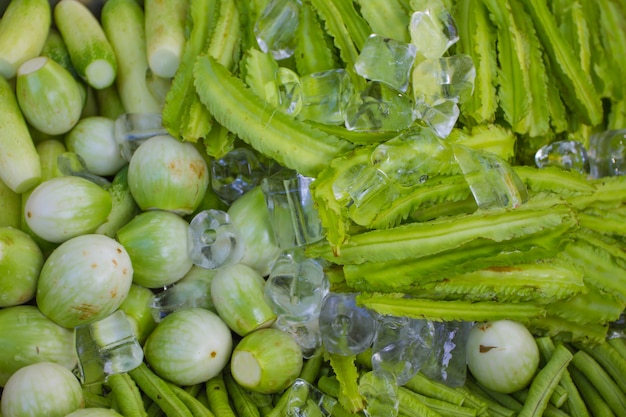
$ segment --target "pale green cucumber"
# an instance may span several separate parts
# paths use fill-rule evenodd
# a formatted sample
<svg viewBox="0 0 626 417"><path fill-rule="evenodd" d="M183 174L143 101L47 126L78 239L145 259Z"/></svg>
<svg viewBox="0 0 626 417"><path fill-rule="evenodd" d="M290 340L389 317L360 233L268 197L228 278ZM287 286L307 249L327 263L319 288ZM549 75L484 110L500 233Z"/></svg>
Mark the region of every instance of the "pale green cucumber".
<svg viewBox="0 0 626 417"><path fill-rule="evenodd" d="M46 41L51 23L51 12L48 0L11 0L0 22L0 75L7 79L13 78L16 74L18 67L24 62L39 55Z"/></svg>
<svg viewBox="0 0 626 417"><path fill-rule="evenodd" d="M45 56L55 61L60 64L74 76L78 79L78 75L72 63L66 43L57 28L52 27L49 32L45 43L40 55Z"/></svg>
<svg viewBox="0 0 626 417"><path fill-rule="evenodd" d="M27 61L18 68L16 80L16 97L21 110L27 122L41 132L54 135L66 133L77 123L81 116L85 98L78 83L68 71L55 61L49 58L41 56Z"/></svg>
<svg viewBox="0 0 626 417"><path fill-rule="evenodd" d="M13 227L18 229L20 228L21 210L21 195L9 188L0 178L0 227Z"/></svg>
<svg viewBox="0 0 626 417"><path fill-rule="evenodd" d="M108 0L102 8L101 17L101 23L108 40L113 48L117 61L118 69L116 79L116 85L126 112L131 113L161 113L161 106L156 98L151 93L146 80L146 75L149 68L147 60L145 29L145 18L143 10L135 0Z"/></svg>
<svg viewBox="0 0 626 417"><path fill-rule="evenodd" d="M112 85L116 77L117 63L113 49L96 17L92 13L89 8L79 1L75 0L61 0L54 8L54 21L67 47L73 65L80 77L86 80L88 84L97 89L101 89Z"/></svg>
<svg viewBox="0 0 626 417"><path fill-rule="evenodd" d="M38 154L31 137L28 127L20 109L14 93L10 85L4 78L0 77L0 179L14 192L19 194L29 189L38 183L41 177L41 168Z"/></svg>
<svg viewBox="0 0 626 417"><path fill-rule="evenodd" d="M174 0L144 0L146 45L148 63L152 72L162 78L173 78L180 63L185 42L185 22L188 5L188 1Z"/></svg>

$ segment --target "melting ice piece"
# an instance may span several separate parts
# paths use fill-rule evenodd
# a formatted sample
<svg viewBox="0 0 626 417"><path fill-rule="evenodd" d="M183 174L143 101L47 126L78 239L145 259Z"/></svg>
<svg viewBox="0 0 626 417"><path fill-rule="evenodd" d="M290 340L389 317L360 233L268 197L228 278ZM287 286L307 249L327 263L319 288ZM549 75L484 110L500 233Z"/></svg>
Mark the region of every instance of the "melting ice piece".
<svg viewBox="0 0 626 417"><path fill-rule="evenodd" d="M415 10L411 16L409 27L411 41L416 47L419 54L428 59L440 58L448 49L452 45L457 42L459 38L455 21L442 2L431 0L427 1L414 1L412 5Z"/></svg>
<svg viewBox="0 0 626 417"><path fill-rule="evenodd" d="M210 164L211 178L211 186L220 199L229 204L248 191L259 185L262 178L266 175L268 171L267 167L262 164L256 153L247 148L235 148L222 157L212 160Z"/></svg>
<svg viewBox="0 0 626 417"><path fill-rule="evenodd" d="M420 62L415 68L412 74L412 82L416 101L423 101L426 105L431 105L445 99L455 100L459 102L463 102L469 98L473 92L476 73L475 67L472 58L468 55L460 54L456 54L451 56L434 59L427 59Z"/></svg>
<svg viewBox="0 0 626 417"><path fill-rule="evenodd" d="M435 329L432 353L428 361L425 362L421 370L425 375L432 379L446 384L447 386L454 387L462 386L465 382L467 374L466 355L466 343L469 332L472 326L472 322L456 321L450 321L446 322L438 322L434 323Z"/></svg>
<svg viewBox="0 0 626 417"><path fill-rule="evenodd" d="M284 59L293 55L295 43L295 34L298 24L298 18L301 5L300 1L294 0L270 0L256 22L255 21L254 31L259 47L263 52L272 54L276 60Z"/></svg>
<svg viewBox="0 0 626 417"><path fill-rule="evenodd" d="M589 172L589 163L586 150L583 144L578 141L555 141L540 148L535 154L535 162L537 167L541 168L549 166L555 166L567 170L576 171L585 174Z"/></svg>
<svg viewBox="0 0 626 417"><path fill-rule="evenodd" d="M231 223L230 218L226 212L219 210L212 209L208 210L204 210L195 215L191 221L188 230L188 246L190 251L189 255L193 263L198 266L209 269L215 269L219 267L236 263L242 259L245 253L245 246L236 227Z"/></svg>
<svg viewBox="0 0 626 417"><path fill-rule="evenodd" d="M344 118L345 125L348 130L359 131L400 131L410 126L415 121L414 101L407 95L398 91L379 81L369 81L363 91L352 94L346 107Z"/></svg>
<svg viewBox="0 0 626 417"><path fill-rule="evenodd" d="M132 325L123 311L119 310L109 316L96 322L75 327L75 343L78 360L78 367L76 372L83 385L87 386L104 382L109 375L127 372L139 366L143 360L143 351L135 336Z"/></svg>
<svg viewBox="0 0 626 417"><path fill-rule="evenodd" d="M374 370L363 374L360 378L358 385L359 391L366 401L366 406L363 411L366 416L371 417L397 417L399 410L399 401L398 396L399 384L392 372L384 370Z"/></svg>
<svg viewBox="0 0 626 417"><path fill-rule="evenodd" d="M153 136L169 134L162 124L161 113L147 113L143 114L135 113L126 113L119 116L115 121L114 136L117 143L120 148L121 156L129 162L135 150L144 142Z"/></svg>
<svg viewBox="0 0 626 417"><path fill-rule="evenodd" d="M324 236L320 219L311 194L310 186L314 179L289 170L282 170L261 180L261 187L265 197L269 213L270 223L274 232L277 246L284 250L307 245L321 240Z"/></svg>
<svg viewBox="0 0 626 417"><path fill-rule="evenodd" d="M528 201L528 193L525 185L507 161L492 153L473 149L462 145L454 144L453 148L454 156L460 167L476 201L477 205L480 209L509 208L515 208Z"/></svg>
<svg viewBox="0 0 626 417"><path fill-rule="evenodd" d="M318 348L322 345L321 334L319 326L319 315L307 321L299 320L295 320L286 316L278 316L273 326L291 335L292 337L300 347L304 358L309 358L313 356Z"/></svg>
<svg viewBox="0 0 626 417"><path fill-rule="evenodd" d="M330 285L320 262L314 259L306 257L300 248L283 252L274 262L264 287L265 298L278 316L284 316L292 321L308 321L318 317L324 296L328 293Z"/></svg>
<svg viewBox="0 0 626 417"><path fill-rule="evenodd" d="M334 398L323 393L314 386L303 379L298 378L288 390L288 398L286 410L287 416L294 417L328 417L332 415L332 411L337 402Z"/></svg>
<svg viewBox="0 0 626 417"><path fill-rule="evenodd" d="M280 67L275 76L278 89L278 106L281 111L292 116L297 116L301 111L303 103L301 82L299 75L289 68Z"/></svg>
<svg viewBox="0 0 626 417"><path fill-rule="evenodd" d="M355 71L363 77L369 80L382 82L388 85L392 88L401 92L406 92L409 84L409 80L411 69L415 60L417 48L414 44L404 42L374 34L371 34L366 40L354 65Z"/></svg>
<svg viewBox="0 0 626 417"><path fill-rule="evenodd" d="M57 156L57 168L63 175L70 176L77 176L88 180L104 188L108 188L111 184L107 179L89 172L83 159L77 154L73 152L65 152Z"/></svg>
<svg viewBox="0 0 626 417"><path fill-rule="evenodd" d="M433 323L426 320L389 316L378 316L378 330L372 348L372 367L374 371L386 371L394 375L398 385L403 385L417 373L430 356L432 352L435 328Z"/></svg>
<svg viewBox="0 0 626 417"><path fill-rule="evenodd" d="M158 294L154 297L150 305L155 322L159 322L165 317L171 313L180 309L197 307L214 310L214 308L210 294L210 290L212 279L216 273L216 269L208 269L193 265L189 272L181 279Z"/></svg>
<svg viewBox="0 0 626 417"><path fill-rule="evenodd" d="M611 130L591 135L588 151L590 170L590 176L593 178L599 178L607 176L617 176L626 175L626 128L619 130Z"/></svg>
<svg viewBox="0 0 626 417"><path fill-rule="evenodd" d="M302 93L302 108L299 115L302 119L313 121L326 124L338 124L343 123L345 110L347 104L353 88L347 71L343 69L334 69L305 75L300 78Z"/></svg>
<svg viewBox="0 0 626 417"><path fill-rule="evenodd" d="M350 355L360 353L370 347L376 334L376 322L373 315L368 309L357 306L355 293L335 293L331 292L324 298L319 319L319 324L322 336L322 343L328 352L341 355Z"/></svg>
<svg viewBox="0 0 626 417"><path fill-rule="evenodd" d="M416 113L418 118L422 120L441 138L445 138L450 134L456 123L461 113L456 100L452 99L443 99L429 105L422 101L416 102Z"/></svg>

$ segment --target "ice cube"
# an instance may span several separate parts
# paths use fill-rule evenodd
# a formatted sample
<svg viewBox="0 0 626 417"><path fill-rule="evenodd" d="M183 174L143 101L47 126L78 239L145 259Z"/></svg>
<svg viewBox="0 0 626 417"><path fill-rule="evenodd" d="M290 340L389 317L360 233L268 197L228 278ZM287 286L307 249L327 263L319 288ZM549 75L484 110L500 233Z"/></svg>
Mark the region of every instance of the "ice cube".
<svg viewBox="0 0 626 417"><path fill-rule="evenodd" d="M421 372L433 380L441 382L451 387L458 387L464 385L467 376L466 353L465 347L469 331L472 326L472 322L458 321L434 322L435 329L432 354L422 367Z"/></svg>
<svg viewBox="0 0 626 417"><path fill-rule="evenodd" d="M594 134L590 137L588 150L587 150L590 168L590 176L593 178L599 178L609 176L617 176L626 175L626 129L610 130Z"/></svg>
<svg viewBox="0 0 626 417"><path fill-rule="evenodd" d="M304 379L298 378L288 390L288 397L286 411L287 416L294 417L331 417L333 408L336 404L337 400L331 396L325 394Z"/></svg>
<svg viewBox="0 0 626 417"><path fill-rule="evenodd" d="M67 176L77 176L88 180L104 188L110 187L111 183L106 178L94 174L89 171L84 160L77 154L73 152L65 152L57 156L57 167L60 173Z"/></svg>
<svg viewBox="0 0 626 417"><path fill-rule="evenodd" d="M188 230L188 239L189 255L193 263L198 266L209 269L215 269L222 266L234 264L240 261L243 257L245 253L245 245L242 240L236 227L231 223L230 218L226 212L220 210L211 209L204 210L195 215L191 221Z"/></svg>
<svg viewBox="0 0 626 417"><path fill-rule="evenodd" d="M518 175L512 168L510 164L495 154L485 151L472 149L463 145L454 144L453 149L455 158L459 165L475 199L479 209L512 208L518 207L528 200L528 193L525 185Z"/></svg>
<svg viewBox="0 0 626 417"><path fill-rule="evenodd" d="M335 69L306 75L300 78L302 93L302 108L299 115L302 119L309 120L325 124L343 124L345 109L352 92L353 88L347 71L343 69Z"/></svg>
<svg viewBox="0 0 626 417"><path fill-rule="evenodd" d="M316 260L305 256L302 250L294 249L283 252L275 261L271 269L264 288L265 297L268 303L273 309L277 316L284 316L292 321L308 321L318 317L323 299L329 290L329 282L324 272L322 264Z"/></svg>
<svg viewBox="0 0 626 417"><path fill-rule="evenodd" d="M160 113L126 113L121 115L115 120L114 135L115 139L118 144L122 157L129 162L135 150L144 142L151 137L155 136L168 134L167 130L162 126L162 119Z"/></svg>
<svg viewBox="0 0 626 417"><path fill-rule="evenodd" d="M432 322L425 320L403 317L385 316L377 316L378 323L376 336L372 348L372 367L374 371L386 371L392 373L398 385L403 385L417 373L430 356L432 351L435 328Z"/></svg>
<svg viewBox="0 0 626 417"><path fill-rule="evenodd" d="M301 3L296 0L270 0L255 23L254 29L255 37L262 52L272 54L276 60L280 60L291 57L294 53L295 39L295 33L298 26Z"/></svg>
<svg viewBox="0 0 626 417"><path fill-rule="evenodd" d="M291 69L283 67L280 67L275 74L277 89L278 87L278 109L285 113L295 117L300 113L303 103L301 83L299 75Z"/></svg>
<svg viewBox="0 0 626 417"><path fill-rule="evenodd" d="M390 87L379 81L369 81L363 91L353 93L347 104L344 117L345 126L348 130L361 131L400 131L410 126L415 121L414 103L411 97Z"/></svg>
<svg viewBox="0 0 626 417"><path fill-rule="evenodd" d="M321 240L324 236L320 219L311 194L310 186L315 178L305 176L290 170L282 170L261 180L261 187L265 197L270 217L270 221L275 237L277 246L284 250L307 245Z"/></svg>
<svg viewBox="0 0 626 417"><path fill-rule="evenodd" d="M321 333L319 326L319 315L306 321L301 320L303 319L292 319L286 316L278 316L273 326L291 335L292 337L301 348L303 357L308 359L314 355L318 348L322 346Z"/></svg>
<svg viewBox="0 0 626 417"><path fill-rule="evenodd" d="M415 60L417 49L415 45L375 34L371 34L366 40L354 65L355 71L363 77L369 80L382 82L394 89L401 92L406 92L408 88L411 69Z"/></svg>
<svg viewBox="0 0 626 417"><path fill-rule="evenodd" d="M412 6L414 11L411 16L409 27L411 42L416 46L417 52L425 58L429 59L440 58L459 38L456 24L452 16L447 10L442 2L437 0L430 0L426 1L413 1Z"/></svg>
<svg viewBox="0 0 626 417"><path fill-rule="evenodd" d="M541 147L535 154L535 162L537 167L541 168L549 166L555 166L567 170L575 171L586 175L589 171L589 163L586 150L584 146L581 142L572 140L572 141L562 140L564 141L556 141Z"/></svg>
<svg viewBox="0 0 626 417"><path fill-rule="evenodd" d="M230 204L242 195L260 184L261 179L268 174L268 167L263 164L260 159L254 151L248 148L238 147L229 152L221 158L213 159L210 164L211 178L211 186L220 199L228 204Z"/></svg>
<svg viewBox="0 0 626 417"><path fill-rule="evenodd" d="M376 322L373 315L368 309L357 306L355 293L336 293L330 292L324 299L320 313L319 322L323 345L328 352L340 355L349 355L361 353L371 346L376 333Z"/></svg>
<svg viewBox="0 0 626 417"><path fill-rule="evenodd" d="M127 372L139 366L143 360L143 350L137 340L131 323L123 311L117 310L116 312L101 320L88 324L75 327L75 343L78 360L78 367L76 372L83 385L87 386L104 382L109 375Z"/></svg>

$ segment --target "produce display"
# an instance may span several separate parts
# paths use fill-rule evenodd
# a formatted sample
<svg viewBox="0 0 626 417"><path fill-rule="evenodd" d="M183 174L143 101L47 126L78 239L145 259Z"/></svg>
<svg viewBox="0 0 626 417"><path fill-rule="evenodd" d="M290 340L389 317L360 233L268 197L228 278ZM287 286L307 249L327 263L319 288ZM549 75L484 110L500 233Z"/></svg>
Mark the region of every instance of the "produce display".
<svg viewBox="0 0 626 417"><path fill-rule="evenodd" d="M613 0L12 0L0 8L0 417L55 416L281 417L620 416L626 412L626 107L626 2Z"/></svg>

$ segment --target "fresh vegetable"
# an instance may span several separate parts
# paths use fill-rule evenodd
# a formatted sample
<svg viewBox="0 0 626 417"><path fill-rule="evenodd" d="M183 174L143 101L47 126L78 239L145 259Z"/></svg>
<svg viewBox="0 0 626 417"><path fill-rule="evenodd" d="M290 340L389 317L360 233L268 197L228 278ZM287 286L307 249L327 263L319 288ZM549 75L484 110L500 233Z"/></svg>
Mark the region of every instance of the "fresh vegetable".
<svg viewBox="0 0 626 417"><path fill-rule="evenodd" d="M114 120L109 118L98 116L82 117L75 126L65 135L64 140L68 150L74 152L83 159L89 172L101 176L109 176L117 174L126 163L120 154L118 146L114 136Z"/></svg>
<svg viewBox="0 0 626 417"><path fill-rule="evenodd" d="M72 331L58 325L43 315L37 307L32 305L21 305L0 309L0 326L3 330L0 336L0 386L4 387L10 376L23 367L39 362L54 362L72 371L76 365L77 360L74 348L74 336Z"/></svg>
<svg viewBox="0 0 626 417"><path fill-rule="evenodd" d="M211 311L199 308L189 308L174 312L163 319L145 341L144 350L147 361L158 375L179 385L187 386L207 381L221 372L230 358L233 343L231 334L229 329L221 318Z"/></svg>
<svg viewBox="0 0 626 417"><path fill-rule="evenodd" d="M188 254L188 243L187 239L188 223L179 216L170 212L158 210L141 212L129 222L117 231L117 239L128 252L134 269L133 282L148 288L159 288L173 283L181 279L192 267L192 262Z"/></svg>
<svg viewBox="0 0 626 417"><path fill-rule="evenodd" d="M142 210L151 210L155 209L166 210L182 215L192 213L199 205L205 193L209 183L209 174L207 165L203 157L192 144L179 141L168 135L158 135L150 138L140 145L131 158L128 173L128 184L134 199Z"/></svg>
<svg viewBox="0 0 626 417"><path fill-rule="evenodd" d="M270 305L264 299L264 288L265 282L262 276L255 270L243 264L239 263L220 267L213 278L210 291L214 306L217 312L233 331L239 335L244 336L258 329L271 326L276 319L276 315Z"/></svg>
<svg viewBox="0 0 626 417"><path fill-rule="evenodd" d="M133 278L133 264L125 247L111 238L102 235L86 234L68 240L55 249L45 261L38 281L36 299L39 310L54 322L66 328L72 328L82 324L88 324L105 317L117 310L128 294Z"/></svg>
<svg viewBox="0 0 626 417"><path fill-rule="evenodd" d="M29 227L37 236L50 242L59 243L66 241L71 238L94 232L108 217L111 211L112 203L110 193L98 185L86 179L74 176L61 176L44 182L37 186L27 199L24 209L24 217Z"/></svg>
<svg viewBox="0 0 626 417"><path fill-rule="evenodd" d="M66 415L65 417L121 417L123 416L114 410L105 408L93 407L88 407L90 408L85 408L74 411Z"/></svg>
<svg viewBox="0 0 626 417"><path fill-rule="evenodd" d="M5 307L24 304L32 299L35 295L38 280L44 258L40 248L30 236L21 230L10 227L0 227L0 307Z"/></svg>
<svg viewBox="0 0 626 417"><path fill-rule="evenodd" d="M0 117L2 121L0 125L0 178L12 191L19 194L29 189L38 183L41 178L41 166L38 154L34 145L24 117L19 106L14 92L9 83L3 78L0 82Z"/></svg>
<svg viewBox="0 0 626 417"><path fill-rule="evenodd" d="M230 369L233 378L243 387L252 391L267 394L281 392L294 382L301 370L303 362L302 354L298 345L290 335L277 329L268 328L257 330L246 335L234 348L231 360Z"/></svg>
<svg viewBox="0 0 626 417"><path fill-rule="evenodd" d="M146 72L149 68L146 53L145 30L145 20L144 11L138 3L132 0L114 0L105 2L101 12L101 24L105 34L114 51L118 68L116 79L116 86L126 113L159 113L162 107L150 91L146 79Z"/></svg>
<svg viewBox="0 0 626 417"><path fill-rule="evenodd" d="M147 58L150 70L160 77L167 78L172 78L176 73L182 56L185 43L185 21L188 5L187 1L163 1L149 0L144 3Z"/></svg>
<svg viewBox="0 0 626 417"><path fill-rule="evenodd" d="M17 70L16 92L17 100L25 118L30 124L42 132L53 135L66 134L78 121L83 111L84 97L78 83L68 71L55 61L46 57L41 56L25 61Z"/></svg>
<svg viewBox="0 0 626 417"><path fill-rule="evenodd" d="M115 81L117 70L117 63L114 51L97 19L84 3L74 0L61 0L54 6L53 15L55 24L59 31L67 48L73 67L81 78L85 79L87 84L97 89L109 87Z"/></svg>
<svg viewBox="0 0 626 417"><path fill-rule="evenodd" d="M539 352L533 336L528 329L519 323L508 320L478 323L471 328L467 343L467 360L469 369L477 380L483 385L497 392L508 393L520 390L527 386L534 376L539 365Z"/></svg>
<svg viewBox="0 0 626 417"><path fill-rule="evenodd" d="M24 62L37 56L43 49L51 22L51 10L50 3L45 0L19 0L9 2L0 22L0 75L5 79L10 79L14 77L19 66Z"/></svg>
<svg viewBox="0 0 626 417"><path fill-rule="evenodd" d="M2 415L8 417L32 417L44 415L52 417L62 417L84 406L81 385L71 371L60 365L48 362L39 362L20 369L9 378L3 390L1 407Z"/></svg>

